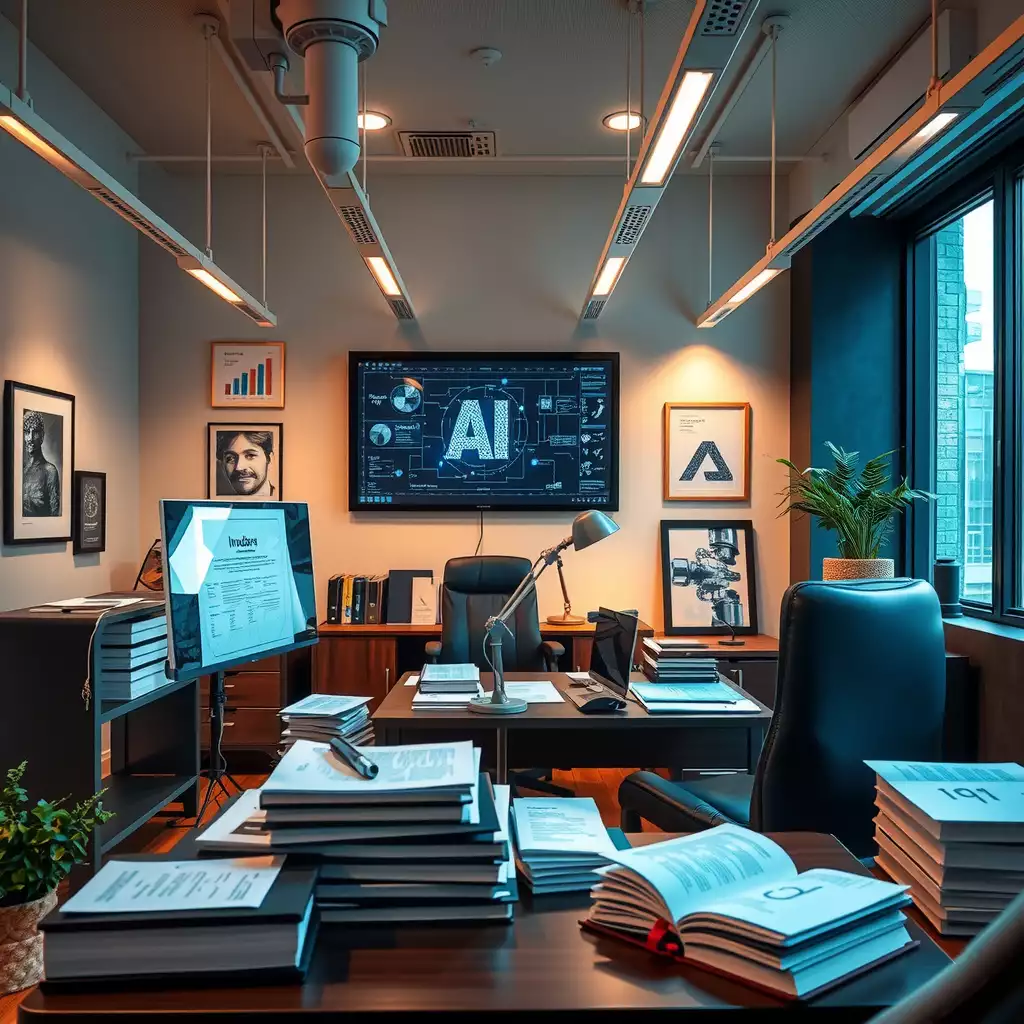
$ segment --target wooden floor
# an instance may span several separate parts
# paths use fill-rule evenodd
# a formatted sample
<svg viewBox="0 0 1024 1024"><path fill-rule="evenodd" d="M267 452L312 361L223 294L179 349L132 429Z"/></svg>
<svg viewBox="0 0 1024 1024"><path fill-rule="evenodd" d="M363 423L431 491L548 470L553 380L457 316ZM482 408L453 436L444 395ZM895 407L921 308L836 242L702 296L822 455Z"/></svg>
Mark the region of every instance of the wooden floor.
<svg viewBox="0 0 1024 1024"><path fill-rule="evenodd" d="M593 797L607 826L619 825L619 810L617 795L619 783L633 769L577 769L569 771L554 771L554 783L572 789L577 795ZM169 827L176 815L172 813L158 816L141 828L116 849L114 853L144 852L161 853L170 851L185 833L185 829ZM10 996L0 996L0 1024L15 1024L18 1005L30 990ZM265 779L265 775L235 774L239 784L248 788L259 786Z"/></svg>

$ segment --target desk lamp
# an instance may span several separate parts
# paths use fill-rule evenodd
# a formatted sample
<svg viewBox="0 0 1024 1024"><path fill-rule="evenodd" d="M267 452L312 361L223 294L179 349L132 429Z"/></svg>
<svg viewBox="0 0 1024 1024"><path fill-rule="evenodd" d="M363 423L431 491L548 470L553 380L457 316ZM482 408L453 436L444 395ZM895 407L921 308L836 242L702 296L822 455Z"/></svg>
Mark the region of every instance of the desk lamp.
<svg viewBox="0 0 1024 1024"><path fill-rule="evenodd" d="M485 654L493 671L494 685L490 698L477 697L467 705L471 711L486 714L517 714L526 710L528 702L517 698L510 698L506 695L502 657L502 632L511 635L507 622L547 567L560 561L561 552L569 548L581 550L617 532L619 527L609 516L599 510L591 509L576 515L572 525L572 533L555 546L542 551L530 570L517 587L498 614L489 618L485 626Z"/></svg>

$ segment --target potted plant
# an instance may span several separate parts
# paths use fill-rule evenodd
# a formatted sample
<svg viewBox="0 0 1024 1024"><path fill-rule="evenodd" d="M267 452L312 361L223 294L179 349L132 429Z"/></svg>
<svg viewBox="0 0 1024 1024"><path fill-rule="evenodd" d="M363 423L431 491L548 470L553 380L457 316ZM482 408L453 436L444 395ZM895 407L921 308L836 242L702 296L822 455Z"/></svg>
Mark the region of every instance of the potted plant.
<svg viewBox="0 0 1024 1024"><path fill-rule="evenodd" d="M42 937L37 928L39 921L56 905L58 885L76 865L86 860L88 836L95 827L113 816L111 812L104 811L100 802L101 791L69 808L63 806L63 799L51 803L41 800L30 809L26 792L20 784L28 762L7 770L5 787L0 791L0 995L22 989L37 983L43 974Z"/></svg>
<svg viewBox="0 0 1024 1024"><path fill-rule="evenodd" d="M832 468L811 467L801 471L790 460L778 459L791 472L788 483L781 493L783 512L803 512L815 517L819 528L836 531L840 558L823 558L822 578L826 580L869 578L891 578L894 573L893 559L878 557L882 546L893 530L895 517L918 500L931 500L935 495L911 488L906 477L889 490L889 463L892 452L883 453L870 460L859 471L860 455L826 442L835 464Z"/></svg>

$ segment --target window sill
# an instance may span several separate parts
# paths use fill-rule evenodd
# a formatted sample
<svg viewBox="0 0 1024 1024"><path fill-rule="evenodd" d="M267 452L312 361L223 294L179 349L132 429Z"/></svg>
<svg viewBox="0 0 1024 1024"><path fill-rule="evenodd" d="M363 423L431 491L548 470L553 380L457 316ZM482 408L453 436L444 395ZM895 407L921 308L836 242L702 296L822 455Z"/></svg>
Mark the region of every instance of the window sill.
<svg viewBox="0 0 1024 1024"><path fill-rule="evenodd" d="M1024 628L1008 625L966 614L962 617L954 618L944 618L943 623L948 635L948 631L953 631L954 635L959 631L976 634L984 634L1015 642L1024 643Z"/></svg>

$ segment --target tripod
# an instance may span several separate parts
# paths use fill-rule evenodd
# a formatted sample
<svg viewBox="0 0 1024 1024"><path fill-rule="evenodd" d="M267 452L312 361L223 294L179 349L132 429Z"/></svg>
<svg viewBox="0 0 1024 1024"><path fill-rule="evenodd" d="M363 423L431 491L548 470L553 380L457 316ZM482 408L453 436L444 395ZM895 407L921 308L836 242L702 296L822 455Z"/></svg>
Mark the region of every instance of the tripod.
<svg viewBox="0 0 1024 1024"><path fill-rule="evenodd" d="M243 788L227 770L227 763L222 753L222 744L224 725L224 713L227 701L223 670L212 674L210 678L210 742L209 767L199 774L208 778L208 786L193 828L199 827L208 807L215 788L220 790L225 797L231 797L231 793L225 784L225 779L233 785L238 792L242 792Z"/></svg>

